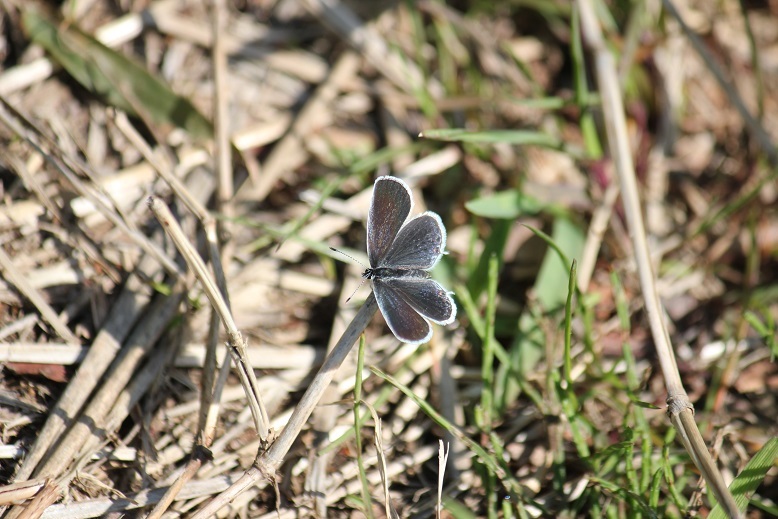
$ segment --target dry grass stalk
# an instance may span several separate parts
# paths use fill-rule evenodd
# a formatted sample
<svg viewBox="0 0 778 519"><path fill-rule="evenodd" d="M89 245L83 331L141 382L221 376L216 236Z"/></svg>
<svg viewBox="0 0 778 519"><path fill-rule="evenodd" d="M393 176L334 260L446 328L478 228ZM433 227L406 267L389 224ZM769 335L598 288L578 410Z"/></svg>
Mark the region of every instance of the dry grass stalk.
<svg viewBox="0 0 778 519"><path fill-rule="evenodd" d="M247 346L240 332L236 326L226 301L217 287L205 265L187 239L167 207L159 200L152 197L148 201L149 207L168 233L203 287L216 312L224 325L229 338L228 347L234 359L249 401L249 406L253 414L257 432L263 440L270 431L268 415L258 390L255 374L247 362L246 350Z"/></svg>
<svg viewBox="0 0 778 519"><path fill-rule="evenodd" d="M150 302L150 295L146 292L137 276L130 276L119 298L113 307L101 331L97 336L73 379L64 392L17 473L17 479L22 480L30 477L45 454L66 429L70 427L74 417L78 415L89 396L109 367L130 331L132 326L140 316L140 311ZM150 262L144 262L147 269Z"/></svg>
<svg viewBox="0 0 778 519"><path fill-rule="evenodd" d="M259 452L251 468L231 487L195 514L194 519L204 519L211 516L248 488L264 481L274 481L275 473L327 388L361 333L362 334L378 308L372 293L362 306L359 311L324 362L322 366L295 408L287 424L266 452Z"/></svg>
<svg viewBox="0 0 778 519"><path fill-rule="evenodd" d="M68 342L77 343L78 340L69 329L60 319L54 310L47 304L42 296L20 272L15 267L12 260L4 251L0 249L0 269L7 281L16 287L25 297L29 299L38 310L43 318L56 332L61 338Z"/></svg>
<svg viewBox="0 0 778 519"><path fill-rule="evenodd" d="M591 3L586 0L580 0L578 4L581 14L582 31L586 42L594 54L598 83L603 101L603 110L610 147L619 181L627 220L629 226L645 307L667 390L668 415L681 436L683 444L730 517L742 517L740 512L716 465L712 460L693 417L694 409L682 384L670 338L664 320L664 312L659 299L643 221L631 151L629 147L621 92L613 56L606 47Z"/></svg>

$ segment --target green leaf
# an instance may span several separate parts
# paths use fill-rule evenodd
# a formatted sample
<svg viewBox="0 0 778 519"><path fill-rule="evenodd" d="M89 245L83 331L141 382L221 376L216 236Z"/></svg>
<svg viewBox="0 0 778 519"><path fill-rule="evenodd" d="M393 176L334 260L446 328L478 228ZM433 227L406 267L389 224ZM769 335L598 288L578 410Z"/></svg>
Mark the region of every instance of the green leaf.
<svg viewBox="0 0 778 519"><path fill-rule="evenodd" d="M483 250L476 268L469 275L467 286L473 300L477 300L480 295L486 287L488 272L488 266L490 258L494 255L498 258L502 258L504 250L512 224L512 222L500 219L494 222L491 226L491 232L485 241Z"/></svg>
<svg viewBox="0 0 778 519"><path fill-rule="evenodd" d="M546 206L533 197L527 195L518 190L509 190L497 193L469 201L465 204L466 209L475 215L487 218L504 219L515 219L522 216L536 215Z"/></svg>
<svg viewBox="0 0 778 519"><path fill-rule="evenodd" d="M550 244L552 247L546 255L541 266L535 285L538 298L546 310L552 310L563 306L567 296L568 275L571 259L580 258L583 250L585 236L581 229L568 219L564 218L557 218L554 222ZM532 230L539 235L538 231Z"/></svg>
<svg viewBox="0 0 778 519"><path fill-rule="evenodd" d="M108 104L153 123L179 127L190 133L194 138L207 139L213 135L212 125L188 100L172 92L164 82L148 73L145 68L121 54L109 48L71 24L57 24L34 9L28 9L23 14L22 23L31 40L45 48L53 59L84 87L104 99Z"/></svg>

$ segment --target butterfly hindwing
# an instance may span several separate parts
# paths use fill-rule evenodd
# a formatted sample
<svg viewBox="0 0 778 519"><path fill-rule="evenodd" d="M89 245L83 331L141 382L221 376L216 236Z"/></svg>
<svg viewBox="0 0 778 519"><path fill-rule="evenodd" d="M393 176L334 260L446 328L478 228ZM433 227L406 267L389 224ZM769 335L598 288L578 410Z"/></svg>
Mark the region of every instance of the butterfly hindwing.
<svg viewBox="0 0 778 519"><path fill-rule="evenodd" d="M420 344L428 341L432 335L431 325L406 301L404 297L389 284L384 283L384 279L373 279L373 288L380 310L393 334L401 341L412 344Z"/></svg>
<svg viewBox="0 0 778 519"><path fill-rule="evenodd" d="M382 286L401 299L415 311L425 318L443 325L453 322L456 316L456 307L450 293L445 290L437 281L430 279L410 277L388 277L374 280L374 286Z"/></svg>

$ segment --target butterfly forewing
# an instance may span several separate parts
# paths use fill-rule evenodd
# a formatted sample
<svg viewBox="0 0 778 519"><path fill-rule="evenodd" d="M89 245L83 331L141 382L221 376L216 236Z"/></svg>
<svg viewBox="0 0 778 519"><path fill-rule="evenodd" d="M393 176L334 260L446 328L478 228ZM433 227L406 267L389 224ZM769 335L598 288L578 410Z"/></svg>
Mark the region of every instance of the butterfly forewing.
<svg viewBox="0 0 778 519"><path fill-rule="evenodd" d="M404 277L377 278L373 282L374 287L377 291L381 287L384 291L389 292L402 300L422 316L439 324L450 324L456 317L456 307L450 294L438 283L431 279Z"/></svg>
<svg viewBox="0 0 778 519"><path fill-rule="evenodd" d="M382 264L376 266L387 266L397 268L409 268L425 270L431 269L439 260L443 252L446 236L444 227L438 215L434 213L427 212L411 220L400 230L385 257Z"/></svg>
<svg viewBox="0 0 778 519"><path fill-rule="evenodd" d="M368 258L371 266L375 267L382 264L399 231L411 210L413 204L409 188L398 179L391 177L380 177L375 181L372 199L367 222L367 246Z"/></svg>
<svg viewBox="0 0 778 519"><path fill-rule="evenodd" d="M373 287L378 305L389 327L395 336L401 341L413 344L420 344L429 340L432 334L431 326L414 308L407 303L404 297L391 286L384 284L380 279L373 279Z"/></svg>

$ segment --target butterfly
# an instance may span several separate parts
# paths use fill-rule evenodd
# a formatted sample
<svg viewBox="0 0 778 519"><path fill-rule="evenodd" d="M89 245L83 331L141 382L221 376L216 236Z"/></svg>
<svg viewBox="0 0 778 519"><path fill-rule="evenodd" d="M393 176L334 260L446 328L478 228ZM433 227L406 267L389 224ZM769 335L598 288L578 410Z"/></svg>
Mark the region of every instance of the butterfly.
<svg viewBox="0 0 778 519"><path fill-rule="evenodd" d="M410 188L403 180L390 176L383 176L376 179L367 222L367 252L370 266L363 274L363 278L370 280L378 306L392 332L399 341L411 344L419 344L429 341L432 335L430 321L443 325L453 322L456 316L456 306L450 293L436 281L430 278L429 270L434 267L443 255L446 242L446 230L438 214L427 211L405 222L414 206Z"/></svg>

